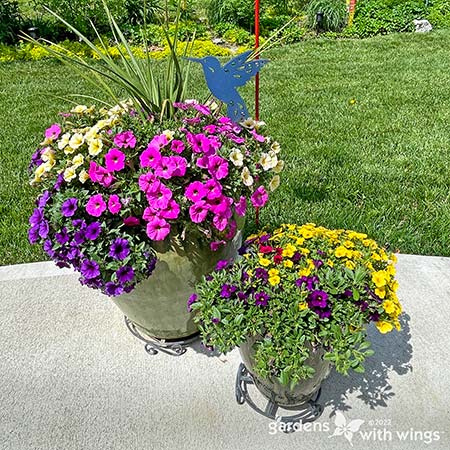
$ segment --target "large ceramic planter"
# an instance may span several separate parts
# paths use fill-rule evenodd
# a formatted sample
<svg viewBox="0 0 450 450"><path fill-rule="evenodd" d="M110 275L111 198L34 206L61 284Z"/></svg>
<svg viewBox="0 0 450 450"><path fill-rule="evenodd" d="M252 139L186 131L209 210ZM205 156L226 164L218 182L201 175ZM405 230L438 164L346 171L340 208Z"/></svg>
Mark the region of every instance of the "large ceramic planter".
<svg viewBox="0 0 450 450"><path fill-rule="evenodd" d="M331 364L327 361L323 359L324 351L321 347L312 350L309 358L305 363L315 369L315 373L312 378L301 381L292 389L283 385L277 379L266 379L259 376L255 373L254 355L255 355L254 345L257 340L256 338L249 338L246 343L240 346L240 353L245 366L253 378L255 385L262 394L269 400L281 407L296 409L295 408L304 404L313 398L319 389L321 384L329 374L331 369Z"/></svg>
<svg viewBox="0 0 450 450"><path fill-rule="evenodd" d="M131 293L112 298L113 301L130 320L136 325L139 330L150 337L167 340L179 340L196 334L198 330L193 320L193 315L187 311L187 300L194 291L195 284L200 280L202 276L211 271L219 260L234 258L242 241L242 235L239 231L233 240L216 252L210 250L209 243L205 238L199 235L187 235L183 241L177 236L170 236L164 241L155 246L158 261L155 269L150 277L139 284Z"/></svg>

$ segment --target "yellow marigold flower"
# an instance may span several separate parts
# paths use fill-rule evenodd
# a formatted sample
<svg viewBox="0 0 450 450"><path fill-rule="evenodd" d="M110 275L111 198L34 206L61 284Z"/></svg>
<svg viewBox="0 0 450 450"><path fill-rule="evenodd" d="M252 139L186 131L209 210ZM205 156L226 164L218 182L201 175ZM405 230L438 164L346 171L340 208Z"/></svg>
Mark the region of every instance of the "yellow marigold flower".
<svg viewBox="0 0 450 450"><path fill-rule="evenodd" d="M388 332L392 331L393 327L394 326L390 323L385 321L378 321L377 323L376 321L376 326L379 331L384 334L388 333Z"/></svg>
<svg viewBox="0 0 450 450"><path fill-rule="evenodd" d="M395 304L393 301L389 300L385 300L382 304L384 310L389 314L393 314L396 310L397 309Z"/></svg>
<svg viewBox="0 0 450 450"><path fill-rule="evenodd" d="M346 267L351 270L354 270L356 266L354 262L349 260L347 260L345 264Z"/></svg>
<svg viewBox="0 0 450 450"><path fill-rule="evenodd" d="M335 249L335 256L339 258L347 257L346 256L348 251L345 247L341 245Z"/></svg>
<svg viewBox="0 0 450 450"><path fill-rule="evenodd" d="M271 261L269 259L265 258L260 258L259 260L259 264L265 267L269 266L271 263Z"/></svg>
<svg viewBox="0 0 450 450"><path fill-rule="evenodd" d="M80 133L76 133L70 138L69 145L71 149L77 150L84 142L84 136Z"/></svg>
<svg viewBox="0 0 450 450"><path fill-rule="evenodd" d="M380 287L382 288L376 288L375 291L375 296L376 294L379 298L384 299L386 295L386 292L385 287Z"/></svg>
<svg viewBox="0 0 450 450"><path fill-rule="evenodd" d="M372 280L377 287L380 288L386 285L386 273L382 271L377 271L379 272L374 272L372 275Z"/></svg>
<svg viewBox="0 0 450 450"><path fill-rule="evenodd" d="M293 261L291 260L285 260L283 264L284 264L284 266L288 268L292 268L293 266Z"/></svg>
<svg viewBox="0 0 450 450"><path fill-rule="evenodd" d="M83 185L89 178L89 174L84 170L82 170L79 175L79 180Z"/></svg>
<svg viewBox="0 0 450 450"><path fill-rule="evenodd" d="M278 270L274 268L273 268L268 271L269 278L270 277L271 277L279 275L279 270Z"/></svg>
<svg viewBox="0 0 450 450"><path fill-rule="evenodd" d="M72 159L72 163L74 168L78 168L80 166L84 163L84 157L82 154L78 154Z"/></svg>
<svg viewBox="0 0 450 450"><path fill-rule="evenodd" d="M307 302L300 302L302 303L298 303L300 304L298 305L300 310L304 310L308 308L308 306Z"/></svg>
<svg viewBox="0 0 450 450"><path fill-rule="evenodd" d="M288 243L284 249L282 253L282 256L285 257L292 257L295 253L297 249L295 246L289 243Z"/></svg>
<svg viewBox="0 0 450 450"><path fill-rule="evenodd" d="M277 275L276 275L268 278L269 283L273 286L274 286L280 283L280 277Z"/></svg>
<svg viewBox="0 0 450 450"><path fill-rule="evenodd" d="M101 152L103 147L103 143L101 139L95 138L97 139L92 139L89 144L88 150L90 155L92 156L96 156L97 155Z"/></svg>
<svg viewBox="0 0 450 450"><path fill-rule="evenodd" d="M66 182L69 182L73 180L76 176L76 168L72 166L64 170L63 177Z"/></svg>

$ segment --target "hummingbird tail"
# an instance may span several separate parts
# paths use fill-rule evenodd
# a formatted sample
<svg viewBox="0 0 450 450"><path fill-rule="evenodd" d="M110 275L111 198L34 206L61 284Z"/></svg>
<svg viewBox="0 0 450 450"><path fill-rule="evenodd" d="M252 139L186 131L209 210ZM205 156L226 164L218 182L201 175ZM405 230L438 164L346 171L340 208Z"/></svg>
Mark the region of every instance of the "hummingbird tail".
<svg viewBox="0 0 450 450"><path fill-rule="evenodd" d="M238 93L233 100L227 102L227 113L228 117L232 119L235 123L239 123L239 122L248 118L249 117L249 113L245 104L241 96Z"/></svg>

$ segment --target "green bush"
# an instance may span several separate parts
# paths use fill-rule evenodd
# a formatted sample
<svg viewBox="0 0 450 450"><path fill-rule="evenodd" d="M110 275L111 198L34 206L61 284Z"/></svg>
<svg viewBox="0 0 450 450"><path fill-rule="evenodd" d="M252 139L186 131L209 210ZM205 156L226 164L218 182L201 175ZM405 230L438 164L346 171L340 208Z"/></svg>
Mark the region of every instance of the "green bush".
<svg viewBox="0 0 450 450"><path fill-rule="evenodd" d="M450 0L437 0L432 2L428 9L428 14L427 18L434 28L450 28Z"/></svg>
<svg viewBox="0 0 450 450"><path fill-rule="evenodd" d="M247 31L239 27L235 27L228 30L223 34L223 38L228 42L234 44L241 45L252 44L254 41L254 36Z"/></svg>
<svg viewBox="0 0 450 450"><path fill-rule="evenodd" d="M355 35L361 37L366 37L378 34L384 34L394 32L414 31L413 19L422 18L426 16L426 10L424 0L359 0L356 6L353 23L346 34Z"/></svg>
<svg viewBox="0 0 450 450"><path fill-rule="evenodd" d="M254 22L254 0L210 0L207 12L209 21L212 26L222 22L232 23L247 30L252 30Z"/></svg>
<svg viewBox="0 0 450 450"><path fill-rule="evenodd" d="M345 26L347 19L347 6L345 0L311 0L307 5L306 9L308 20L308 26L312 29L316 29L318 26L316 18L317 12L323 12L323 20L321 26L322 31L339 31Z"/></svg>
<svg viewBox="0 0 450 450"><path fill-rule="evenodd" d="M0 43L13 43L17 38L17 34L20 29L21 23L21 15L20 17L18 2L15 0L12 1L8 0L2 0L0 3Z"/></svg>

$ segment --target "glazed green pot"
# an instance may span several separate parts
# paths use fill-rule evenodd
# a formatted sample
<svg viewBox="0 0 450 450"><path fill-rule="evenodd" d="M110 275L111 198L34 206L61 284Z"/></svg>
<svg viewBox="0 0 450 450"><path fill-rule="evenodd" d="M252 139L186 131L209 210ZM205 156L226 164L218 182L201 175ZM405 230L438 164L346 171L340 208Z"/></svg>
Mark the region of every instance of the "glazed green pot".
<svg viewBox="0 0 450 450"><path fill-rule="evenodd" d="M233 240L216 252L210 250L209 243L204 236L196 235L186 236L184 240L177 236L170 236L155 247L157 262L156 266L151 276L137 285L131 293L121 295L117 297L112 297L113 301L130 320L135 324L139 331L151 337L166 340L179 340L196 334L199 330L193 320L193 314L187 311L187 302L194 289L195 284L206 274L215 268L217 260L235 258L242 241L242 235L240 230Z"/></svg>
<svg viewBox="0 0 450 450"><path fill-rule="evenodd" d="M244 344L240 346L240 353L244 364L252 376L256 387L265 397L280 406L289 409L294 409L302 405L312 399L319 389L322 383L327 377L331 370L331 364L327 361L323 359L324 351L321 347L313 349L306 363L315 369L315 373L313 377L299 382L293 389L283 385L276 379L272 378L267 379L263 378L256 374L254 369L255 365L254 357L255 353L254 345L259 339L255 337L247 340Z"/></svg>

